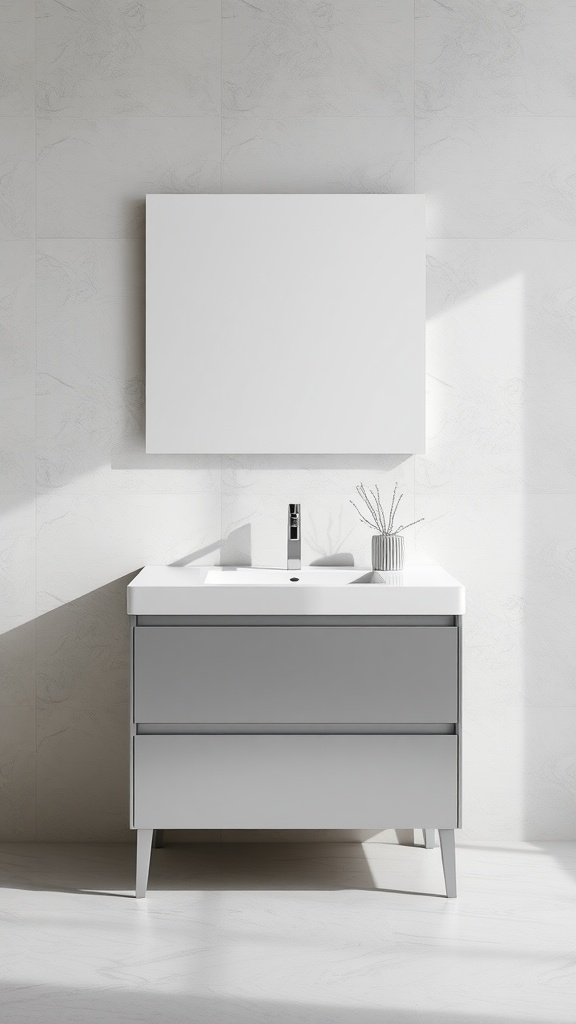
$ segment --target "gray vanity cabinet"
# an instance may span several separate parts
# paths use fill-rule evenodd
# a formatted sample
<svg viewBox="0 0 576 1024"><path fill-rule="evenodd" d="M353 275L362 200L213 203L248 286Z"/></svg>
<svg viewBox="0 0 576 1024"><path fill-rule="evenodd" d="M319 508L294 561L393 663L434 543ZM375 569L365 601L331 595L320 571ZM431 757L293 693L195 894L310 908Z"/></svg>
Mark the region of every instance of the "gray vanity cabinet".
<svg viewBox="0 0 576 1024"><path fill-rule="evenodd" d="M434 616L322 618L217 619L132 616L132 760L131 826L138 830L137 896L145 895L153 829L298 829L421 828L440 831L448 895L455 895L453 831L460 823L460 616Z"/></svg>

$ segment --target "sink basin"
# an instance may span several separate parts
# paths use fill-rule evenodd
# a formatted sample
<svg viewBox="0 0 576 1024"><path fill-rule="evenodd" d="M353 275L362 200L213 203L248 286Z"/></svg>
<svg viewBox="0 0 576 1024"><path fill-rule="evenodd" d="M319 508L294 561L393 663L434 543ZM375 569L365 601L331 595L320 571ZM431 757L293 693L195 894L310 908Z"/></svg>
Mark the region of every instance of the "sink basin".
<svg viewBox="0 0 576 1024"><path fill-rule="evenodd" d="M372 583L378 581L372 578L379 575L368 570L332 568L318 569L311 567L295 570L268 568L223 567L209 570L204 581L204 585L233 586L288 586L298 583L302 586L345 586L357 583Z"/></svg>
<svg viewBox="0 0 576 1024"><path fill-rule="evenodd" d="M146 566L128 586L128 614L133 615L259 615L458 615L464 613L464 587L442 568L435 566L410 566L400 572L375 572L368 568L306 567L300 570L248 567L198 567Z"/></svg>

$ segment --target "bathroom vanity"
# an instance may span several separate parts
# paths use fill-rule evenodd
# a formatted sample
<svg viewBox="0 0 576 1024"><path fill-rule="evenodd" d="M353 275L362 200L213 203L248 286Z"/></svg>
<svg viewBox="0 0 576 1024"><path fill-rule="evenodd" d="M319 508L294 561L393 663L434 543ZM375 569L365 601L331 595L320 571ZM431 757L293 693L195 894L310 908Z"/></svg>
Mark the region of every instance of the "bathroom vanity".
<svg viewBox="0 0 576 1024"><path fill-rule="evenodd" d="M341 568L289 570L149 566L127 587L131 632L131 827L137 830L137 897L145 896L154 829L350 829L419 828L439 831L447 896L455 896L454 829L460 825L461 785L461 640L464 588L438 567L410 568L395 574Z"/></svg>

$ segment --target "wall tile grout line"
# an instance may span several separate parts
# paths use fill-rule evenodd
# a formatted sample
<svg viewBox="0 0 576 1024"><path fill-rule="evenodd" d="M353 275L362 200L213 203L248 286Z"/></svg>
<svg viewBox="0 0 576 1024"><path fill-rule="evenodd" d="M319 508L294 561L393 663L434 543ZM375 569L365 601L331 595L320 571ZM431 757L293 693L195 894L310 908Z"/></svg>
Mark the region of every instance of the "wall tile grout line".
<svg viewBox="0 0 576 1024"><path fill-rule="evenodd" d="M459 122L533 120L559 120L572 121L576 120L576 114L493 113L489 111L470 114L417 113L411 114L409 110L399 113L317 113L307 112L277 115L222 111L220 116L217 112L206 114L135 114L131 113L90 115L86 114L62 113L46 115L39 113L33 115L0 113L1 120L22 120L35 118L39 122L56 123L60 121L97 122L120 122L124 120L187 120L210 121L221 117L225 120L249 121L254 120L269 122L279 121L284 122L298 121L347 120L399 120L434 121Z"/></svg>

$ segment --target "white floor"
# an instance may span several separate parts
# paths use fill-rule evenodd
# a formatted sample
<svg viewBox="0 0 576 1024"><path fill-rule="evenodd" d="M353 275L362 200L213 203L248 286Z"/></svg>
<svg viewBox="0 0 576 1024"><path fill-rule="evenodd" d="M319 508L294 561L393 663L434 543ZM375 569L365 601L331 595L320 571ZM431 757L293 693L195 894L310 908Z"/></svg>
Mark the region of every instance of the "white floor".
<svg viewBox="0 0 576 1024"><path fill-rule="evenodd" d="M576 1022L576 843L467 846L458 848L459 899L444 899L439 850L388 844L225 844L171 845L154 852L149 897L139 902L132 898L134 848L128 846L4 845L0 849L0 1017L4 1024L110 1024L130 1022L162 1024L251 1024L256 1021L283 1024L492 1024Z"/></svg>

